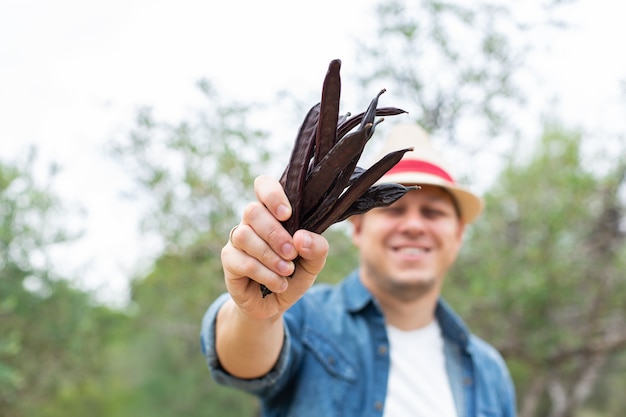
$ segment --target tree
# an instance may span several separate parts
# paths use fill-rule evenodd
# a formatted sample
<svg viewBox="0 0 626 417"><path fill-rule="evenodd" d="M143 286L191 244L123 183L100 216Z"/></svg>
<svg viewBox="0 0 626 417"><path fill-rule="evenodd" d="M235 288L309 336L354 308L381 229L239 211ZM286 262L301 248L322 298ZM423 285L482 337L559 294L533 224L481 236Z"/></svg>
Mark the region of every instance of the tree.
<svg viewBox="0 0 626 417"><path fill-rule="evenodd" d="M134 393L124 400L125 405L116 416L148 414L155 416L194 415L251 416L257 414L257 401L250 396L219 386L211 381L207 368L200 354L198 336L201 316L212 301L225 291L220 254L231 227L238 222L243 205L254 198L252 184L256 175L276 169L270 166L268 132L250 127L248 123L254 119L255 104L244 105L222 99L217 91L207 82L201 82L200 87L207 100L207 106L197 117L174 124L157 121L148 108L139 112L136 125L131 134L113 146L113 154L130 170L138 186L136 193L152 203L152 208L146 216L146 230L158 234L164 243L164 250L148 273L132 282L132 308L134 312L123 360L127 367L121 369L121 374L127 374L125 390ZM327 230L328 239L336 239L334 260L328 261L323 280L331 282L346 274L357 263L345 261L354 257L354 251L341 226Z"/></svg>
<svg viewBox="0 0 626 417"><path fill-rule="evenodd" d="M446 290L478 332L497 344L509 360L519 391L524 415L538 415L551 409L554 416L572 414L588 396L602 363L621 348L621 340L612 341L601 360L591 360L587 354L598 349L581 344L588 339L602 342L608 327L595 327L583 337L568 326L598 305L607 307L596 316L598 326L617 325L620 316L613 297L623 288L614 274L623 264L622 248L609 259L579 242L593 242L589 236L609 236L600 230L614 230L618 247L621 231L613 226L602 229L613 207L622 204L617 197L622 181L618 179L619 166L607 177L585 171L576 152L579 136L549 132L540 149L550 151L534 156L528 166L513 165L503 173L504 187L495 187L488 195L488 206L500 207L500 213L487 212L490 223L477 223L468 236L469 251L461 258L462 269L449 280L461 284ZM165 248L153 271L133 284L133 298L137 308L137 325L131 355L145 370L133 386L155 386L142 394L151 413L181 412L176 399L197 388L202 376L189 368L193 328L207 303L223 290L218 255L243 201L250 200L251 182L256 173L267 172L267 131L255 131L249 124L258 108L231 103L223 105L206 82L202 85L210 104L198 121L170 125L156 122L148 109L140 114L138 128L118 151L135 170L139 183L156 209L147 216L150 228L162 237ZM451 143L460 142L459 130L471 131L473 136L494 137L514 128L506 117L521 97L513 81L524 49L513 49L502 24L517 25L506 7L494 2L481 2L479 9L469 9L458 4L424 1L409 8L409 2L381 2L379 44L368 44L365 57L374 69L362 79L364 84L388 81L389 90L406 92L411 116ZM572 249L582 251L618 268L604 270L612 287L582 286L581 271L593 272L592 263L570 257ZM198 410L226 410L231 401L242 406L241 413L254 412L254 405L242 394L219 398L210 384ZM348 264L332 258L339 247L354 256L340 226L332 230L332 254L322 279L335 280ZM520 279L501 282L494 286L490 278L513 270L520 274ZM595 303L571 304L590 289L597 290ZM547 182L545 173L557 163L566 167ZM575 197L582 201L607 202L572 208L568 203ZM566 196L553 208L551 199L563 190ZM473 143L470 152L485 148L487 140ZM172 388L163 381L169 377L184 382ZM486 315L485 311L499 311L507 321L506 327L498 316ZM478 239L486 234L498 237L487 244ZM254 136L257 153L240 153L249 149ZM600 196L598 185L607 188L606 201ZM515 147L512 139L503 146L507 153ZM153 350L151 355L141 355L148 346ZM529 210L532 215L519 216L522 209ZM198 288L207 288L207 294L198 295ZM519 268L520 258L528 267ZM600 294L612 301L603 303ZM439 58L425 58L426 52ZM535 207L547 208L539 214ZM172 399L162 403L154 399ZM613 188L607 186L614 177Z"/></svg>
<svg viewBox="0 0 626 417"><path fill-rule="evenodd" d="M467 246L471 253L460 264L466 277L459 291L448 289L456 304L472 299L472 309L466 306L475 328L489 340L494 339L512 361L525 415L543 415L552 398L554 415L570 415L590 394L603 363L623 348L621 333L607 330L617 326L623 314L616 304L621 286L618 272L623 265L623 256L606 250L620 245L624 218L616 208L624 203L618 196L623 193L622 162L617 163L611 176L592 175L573 159L567 165L572 178L560 176L561 183L551 185L553 179L545 174L563 170L556 150L568 148L571 158L581 158L575 145L567 146L554 139L549 146L555 149L551 165L543 162L532 178L528 175L525 182L516 182L519 201L501 203L494 196L513 191L497 187L489 193L488 203L504 211L499 220L511 210L516 220L507 225L478 225L470 230ZM402 107L431 133L435 141L444 141L449 152L461 152L464 163L471 156L472 163L456 164L458 178L495 183L500 162L506 166L512 158L519 158L518 139L524 137L515 124L515 115L524 99L519 82L527 54L533 46L524 35L537 24L558 30L567 25L554 19L561 5L572 2L555 1L543 3L545 22L528 22L519 19L511 2L483 1L468 6L460 1L398 0L379 2L375 36L361 40L360 54L366 73L361 79L363 87L383 83L389 91L405 100ZM545 276L553 277L570 262L579 267L578 274L585 270L605 285L590 286L596 293L587 293L578 286L576 292L567 285L555 285L563 298L593 294L594 303L586 300L579 311L573 304L549 304L555 288L544 285ZM520 256L525 249L529 252L524 260L527 276L508 287L494 285L488 278L511 273L500 265L519 268ZM573 319L583 317L593 319L578 336L572 329L563 330L537 311L540 306L544 315ZM508 343L530 341L515 346L533 345L532 360L520 361ZM556 228L569 230L555 248L545 248ZM508 314L514 314L516 340L495 330L510 327ZM484 166L485 161L496 162L486 178L485 170L473 169L477 165ZM504 314L508 322L490 323L489 317L496 321L499 316L485 314L491 311ZM559 363L559 374L542 372L543 368L554 370L545 363ZM493 245L483 245L480 236L495 236ZM572 193L555 202L551 200L565 188ZM572 206L571 201L594 202L589 206ZM546 376L546 380L528 381L535 374ZM577 238L584 238L587 246L573 245ZM581 275L568 275L573 282L581 283ZM524 138L524 145L530 147L536 138ZM522 206L532 213L518 218ZM493 216L489 210L483 221L494 222ZM505 183L510 185L511 172L504 173ZM581 339L594 340L595 345L583 345ZM579 252L566 252L568 243ZM573 260L572 253L586 254ZM521 198L531 196L532 205ZM550 390L547 399L539 393ZM524 229L515 223L524 220ZM492 259L492 254L500 254L500 259ZM582 314L594 310L593 317ZM603 265L602 272L592 266ZM554 351L540 349L550 345ZM476 302L468 293L479 297ZM597 243L602 235L605 243Z"/></svg>
<svg viewBox="0 0 626 417"><path fill-rule="evenodd" d="M144 220L143 227L145 232L155 232L162 240L168 251L194 244L201 233L210 232L205 238L210 241L224 237L231 222L223 220L234 219L241 201L247 201L254 196L249 186L255 175L255 170L262 169L269 161L267 132L251 126L250 118L254 110L259 110L258 105L233 102L224 103L223 99L208 81L202 80L198 84L209 105L197 113L191 121L185 120L174 124L156 120L150 108L144 108L138 113L136 127L125 140L114 142L110 151L136 181L138 187L129 193L135 194L140 201L148 200L149 213Z"/></svg>
<svg viewBox="0 0 626 417"><path fill-rule="evenodd" d="M566 28L567 24L557 19L562 5L573 1L524 2L524 8L535 8L538 18L532 20L519 13L519 4L497 0L483 0L470 3L458 0L445 1L431 0L382 0L376 6L376 24L370 37L365 37L358 42L359 72L355 77L366 93L372 88L386 87L395 104L408 111L410 119L419 123L439 142L453 152L459 152L462 162L472 157L474 164L458 164L457 176L483 182L492 179L482 177L472 166L505 157L513 150L519 137L524 137L518 124L519 116L527 113L525 91L534 74L526 66L529 53L536 47L528 34L538 30L548 33ZM388 127L382 124L381 131Z"/></svg>
<svg viewBox="0 0 626 417"><path fill-rule="evenodd" d="M230 416L254 415L257 407L256 401L247 395L220 387L212 382L199 348L200 319L208 306L225 289L222 276L220 253L230 229L238 220L244 203L254 198L252 187L253 180L269 163L267 132L250 126L251 114L257 105L225 101L207 81L201 81L198 86L206 98L207 105L196 116L174 124L157 120L150 109L143 109L138 114L136 126L130 135L114 144L113 153L130 172L137 184L136 196L151 203L144 224L145 231L156 234L163 243L163 250L148 273L135 279L132 284L131 303L133 318L131 325L132 336L127 341L124 351L126 367L120 371L126 376L128 394L123 409L116 415L190 416L217 415Z"/></svg>
<svg viewBox="0 0 626 417"><path fill-rule="evenodd" d="M511 366L520 397L520 416L527 417L545 415L556 417L572 417L593 392L607 362L626 347L626 309L622 301L626 296L626 283L623 272L626 262L625 203L621 194L626 184L626 159L618 159L608 173L601 175L593 171L594 163L582 156L580 133L565 131L557 126L548 126L538 148L528 161L520 161L520 152L513 157L494 188L486 196L487 212L472 229L458 265L446 291L479 333L496 344Z"/></svg>
<svg viewBox="0 0 626 417"><path fill-rule="evenodd" d="M404 98L410 114L429 132L443 131L452 140L458 139L458 129L463 129L471 122L475 127L471 130L485 137L493 136L504 127L509 127L506 111L523 98L516 84L516 69L523 64L523 46L516 45L512 40L521 33L509 8L499 1L480 1L468 6L465 2L422 0L393 0L381 2L377 5L378 23L375 40L366 40L361 46L363 60L372 70L360 79L364 85L383 82L396 95Z"/></svg>
<svg viewBox="0 0 626 417"><path fill-rule="evenodd" d="M104 342L117 324L118 314L103 307L94 306L89 295L73 287L70 278L56 276L48 259L48 252L51 247L72 238L63 229L58 221L66 213L58 198L49 191L49 186L39 186L32 173L36 154L32 152L22 163L0 163L0 335L0 409L5 417L37 415L42 416L55 416L73 409L67 405L85 404L85 395L97 382L92 376L101 374ZM53 178L56 167L51 172Z"/></svg>

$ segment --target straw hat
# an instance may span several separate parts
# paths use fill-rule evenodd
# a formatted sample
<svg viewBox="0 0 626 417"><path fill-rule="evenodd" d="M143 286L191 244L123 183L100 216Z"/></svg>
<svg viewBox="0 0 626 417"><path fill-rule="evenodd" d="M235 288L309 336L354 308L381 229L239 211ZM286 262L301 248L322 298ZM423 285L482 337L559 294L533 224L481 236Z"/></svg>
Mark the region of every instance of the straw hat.
<svg viewBox="0 0 626 417"><path fill-rule="evenodd" d="M392 129L386 139L378 159L392 151L413 147L414 151L406 152L401 161L386 173L377 183L389 182L407 185L433 185L443 187L455 198L459 208L462 220L466 223L471 223L476 219L483 209L483 202L481 198L456 183L452 176L450 167L442 157L431 145L428 134L417 124L400 124Z"/></svg>

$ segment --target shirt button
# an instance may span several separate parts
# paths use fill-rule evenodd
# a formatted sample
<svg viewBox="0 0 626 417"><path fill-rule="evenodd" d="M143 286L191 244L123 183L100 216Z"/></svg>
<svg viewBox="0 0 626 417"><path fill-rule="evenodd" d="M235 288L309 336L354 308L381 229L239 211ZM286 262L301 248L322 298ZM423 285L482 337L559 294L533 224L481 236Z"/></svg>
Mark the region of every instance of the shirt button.
<svg viewBox="0 0 626 417"><path fill-rule="evenodd" d="M377 411L382 411L383 407L383 403L379 401L375 402L374 406Z"/></svg>
<svg viewBox="0 0 626 417"><path fill-rule="evenodd" d="M383 344L378 347L378 354L382 356L386 354L388 350L387 346Z"/></svg>
<svg viewBox="0 0 626 417"><path fill-rule="evenodd" d="M466 377L463 379L463 383L468 386L472 385L473 381L472 378L468 377Z"/></svg>

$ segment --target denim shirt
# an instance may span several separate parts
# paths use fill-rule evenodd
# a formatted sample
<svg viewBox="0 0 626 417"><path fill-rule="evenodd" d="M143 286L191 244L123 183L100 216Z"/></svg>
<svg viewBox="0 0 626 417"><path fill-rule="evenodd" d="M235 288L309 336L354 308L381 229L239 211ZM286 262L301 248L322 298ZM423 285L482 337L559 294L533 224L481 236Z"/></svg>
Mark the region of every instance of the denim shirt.
<svg viewBox="0 0 626 417"><path fill-rule="evenodd" d="M283 347L277 363L267 375L256 379L241 379L231 376L220 366L215 350L215 319L220 306L229 298L228 294L221 295L210 307L204 317L200 336L202 352L206 357L210 371L216 382L257 395L261 399L262 416L270 417L382 417L384 408L390 364L389 346L384 318L375 300L359 279L357 272L353 272L338 286L316 284L290 309L284 314L285 336ZM443 332L446 366L458 416L463 417L512 417L516 415L515 393L512 381L503 359L495 349L471 333L460 319L441 298L436 306L436 317Z"/></svg>

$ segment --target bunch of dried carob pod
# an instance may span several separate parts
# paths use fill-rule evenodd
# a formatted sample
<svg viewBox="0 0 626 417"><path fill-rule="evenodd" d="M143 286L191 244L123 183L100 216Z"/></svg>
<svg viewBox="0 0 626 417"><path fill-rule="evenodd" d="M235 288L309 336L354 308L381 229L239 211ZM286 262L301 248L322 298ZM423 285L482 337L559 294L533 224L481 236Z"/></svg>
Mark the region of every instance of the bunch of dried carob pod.
<svg viewBox="0 0 626 417"><path fill-rule="evenodd" d="M341 221L352 215L363 213L373 208L390 205L413 188L391 183L374 185L385 173L395 165L410 148L398 150L388 154L368 169L359 168L357 164L366 144L373 134L376 125L384 119L375 120L375 116L389 116L407 113L403 110L392 107L377 108L379 96L386 90L381 90L372 100L365 112L355 115L339 115L341 84L340 72L341 60L331 61L323 83L321 101L309 110L299 130L289 162L280 180L292 207L292 216L283 225L292 234L300 228L321 233L334 223ZM261 285L263 297L271 293L265 286Z"/></svg>

